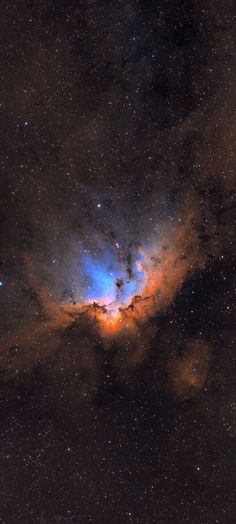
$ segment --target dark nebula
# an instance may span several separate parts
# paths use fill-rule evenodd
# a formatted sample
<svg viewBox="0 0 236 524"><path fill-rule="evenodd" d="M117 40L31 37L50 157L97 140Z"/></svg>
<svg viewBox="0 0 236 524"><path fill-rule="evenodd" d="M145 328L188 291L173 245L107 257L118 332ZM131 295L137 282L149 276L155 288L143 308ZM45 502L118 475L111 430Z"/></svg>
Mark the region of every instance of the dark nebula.
<svg viewBox="0 0 236 524"><path fill-rule="evenodd" d="M235 271L236 67L236 14L233 0L126 0L2 0L0 4L1 43L0 112L1 169L0 244L0 522L4 524L68 524L236 524L236 492Z"/></svg>

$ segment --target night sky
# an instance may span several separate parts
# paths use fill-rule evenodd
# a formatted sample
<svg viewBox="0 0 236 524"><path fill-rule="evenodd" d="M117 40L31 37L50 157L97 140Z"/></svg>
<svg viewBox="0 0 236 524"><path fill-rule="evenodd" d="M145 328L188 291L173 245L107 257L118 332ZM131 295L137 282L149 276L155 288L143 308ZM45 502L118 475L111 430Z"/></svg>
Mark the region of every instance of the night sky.
<svg viewBox="0 0 236 524"><path fill-rule="evenodd" d="M236 61L236 16L234 0L1 0L0 5L0 167L0 522L4 524L90 524L236 524L236 487L235 275Z"/></svg>

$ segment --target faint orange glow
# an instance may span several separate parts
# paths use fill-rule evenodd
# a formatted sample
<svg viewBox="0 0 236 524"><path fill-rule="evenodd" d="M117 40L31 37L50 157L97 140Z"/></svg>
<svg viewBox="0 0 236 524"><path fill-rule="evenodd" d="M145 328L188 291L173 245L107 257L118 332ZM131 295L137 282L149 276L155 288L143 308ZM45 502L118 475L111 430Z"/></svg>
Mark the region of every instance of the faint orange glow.
<svg viewBox="0 0 236 524"><path fill-rule="evenodd" d="M198 391L203 388L206 381L210 358L210 348L205 344L196 341L188 344L184 350L184 355L181 359L177 359L172 362L170 366L170 369L173 380L174 391L180 396L187 394L194 391Z"/></svg>

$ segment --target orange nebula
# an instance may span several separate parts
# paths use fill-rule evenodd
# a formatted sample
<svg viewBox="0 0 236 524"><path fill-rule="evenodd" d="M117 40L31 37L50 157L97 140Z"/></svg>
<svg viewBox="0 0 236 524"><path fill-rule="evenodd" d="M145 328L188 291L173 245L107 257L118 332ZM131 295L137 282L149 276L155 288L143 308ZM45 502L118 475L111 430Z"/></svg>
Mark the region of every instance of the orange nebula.
<svg viewBox="0 0 236 524"><path fill-rule="evenodd" d="M191 218L187 222L176 231L174 243L170 246L166 246L163 241L163 248L158 247L154 245L150 250L142 250L143 259L139 264L139 268L144 274L144 286L141 295L134 295L128 305L122 306L117 303L108 304L109 300L105 300L98 303L88 303L77 306L77 310L84 311L98 322L99 329L102 336L109 336L114 335L123 330L137 331L138 326L144 323L149 318L155 315L158 310L163 311L171 304L176 294L186 278L188 273L198 266L203 257L199 253L197 240Z"/></svg>
<svg viewBox="0 0 236 524"><path fill-rule="evenodd" d="M177 359L171 363L170 368L173 381L173 385L175 392L178 396L188 396L202 389L206 382L210 358L210 348L205 344L196 341L188 344L185 349L183 358Z"/></svg>
<svg viewBox="0 0 236 524"><path fill-rule="evenodd" d="M76 318L82 315L86 315L96 321L101 335L107 337L115 335L123 330L136 332L140 326L159 311L165 311L170 305L189 273L205 261L203 255L199 250L198 237L194 221L194 212L188 212L187 218L178 229L173 227L172 235L168 232L163 231L163 240L159 239L158 245L154 243L150 248L141 251L143 257L139 263L139 269L144 275L144 283L142 291L139 295L134 295L128 304L122 306L118 300L110 303L107 296L100 302L85 302L70 304L52 302L50 295L37 284L32 262L25 256L25 262L27 266L29 279L32 286L36 290L46 315L58 326L61 321L64 325L70 323Z"/></svg>

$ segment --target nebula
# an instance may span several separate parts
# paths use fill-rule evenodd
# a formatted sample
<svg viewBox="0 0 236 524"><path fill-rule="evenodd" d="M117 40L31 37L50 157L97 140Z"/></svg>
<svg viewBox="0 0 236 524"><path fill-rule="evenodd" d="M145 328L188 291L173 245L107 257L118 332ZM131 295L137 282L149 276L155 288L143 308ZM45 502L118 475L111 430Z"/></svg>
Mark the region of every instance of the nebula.
<svg viewBox="0 0 236 524"><path fill-rule="evenodd" d="M210 348L205 344L196 341L185 344L183 348L183 353L181 357L172 361L169 366L172 380L171 382L173 389L178 396L182 398L186 398L190 397L203 388L206 382L208 370L210 362L211 352Z"/></svg>
<svg viewBox="0 0 236 524"><path fill-rule="evenodd" d="M32 256L22 256L29 285L34 291L41 306L42 311L51 324L57 326L68 324L85 315L92 318L95 322L100 333L104 337L115 336L118 332L127 331L136 334L142 324L146 323L157 314L166 311L171 305L178 291L182 286L188 276L207 262L207 258L200 244L197 221L193 210L187 210L177 224L171 226L166 223L160 223L159 228L158 241L153 235L151 241L142 243L131 242L126 247L112 239L106 242L99 239L95 248L74 250L74 238L68 252L66 259L58 260L46 268L46 274ZM46 282L52 282L51 288L47 286ZM67 285L65 290L64 283L66 279Z"/></svg>
<svg viewBox="0 0 236 524"><path fill-rule="evenodd" d="M234 292L236 231L235 226L235 6L233 1L191 0L157 1L58 0L17 1L0 1L1 44L0 123L1 162L0 190L0 469L0 521L9 524L53 523L114 524L181 524L185 523L226 524L235 522L234 469L232 458L235 452L235 299Z"/></svg>

